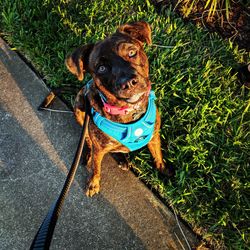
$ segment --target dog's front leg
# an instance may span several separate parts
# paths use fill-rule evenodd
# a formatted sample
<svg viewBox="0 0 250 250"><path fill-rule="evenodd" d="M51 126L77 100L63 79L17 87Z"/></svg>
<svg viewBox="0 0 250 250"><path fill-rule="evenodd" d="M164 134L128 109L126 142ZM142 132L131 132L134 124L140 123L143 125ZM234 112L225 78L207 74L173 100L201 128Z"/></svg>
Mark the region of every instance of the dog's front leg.
<svg viewBox="0 0 250 250"><path fill-rule="evenodd" d="M161 144L159 132L155 130L153 137L151 140L147 145L150 152L154 160L156 168L161 172L161 173L166 174L166 168L164 163L163 160L161 149Z"/></svg>
<svg viewBox="0 0 250 250"><path fill-rule="evenodd" d="M102 160L105 154L105 152L104 151L99 149L94 146L93 145L93 149L91 153L92 154L93 164L93 174L89 181L86 193L87 196L91 197L95 194L99 193L100 187L101 168L101 166Z"/></svg>
<svg viewBox="0 0 250 250"><path fill-rule="evenodd" d="M153 137L147 146L154 160L156 168L163 174L166 175L171 176L172 174L172 170L168 168L166 168L164 163L163 160L161 148L161 141L159 131L161 124L161 119L159 113L157 109L157 114L156 119L155 128L154 132Z"/></svg>

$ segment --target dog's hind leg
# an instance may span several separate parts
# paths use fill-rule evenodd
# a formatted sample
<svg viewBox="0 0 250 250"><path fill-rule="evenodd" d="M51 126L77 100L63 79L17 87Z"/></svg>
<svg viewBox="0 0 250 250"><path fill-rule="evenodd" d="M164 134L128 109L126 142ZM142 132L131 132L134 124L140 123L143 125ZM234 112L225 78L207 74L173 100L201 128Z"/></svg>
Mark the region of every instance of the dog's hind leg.
<svg viewBox="0 0 250 250"><path fill-rule="evenodd" d="M80 124L82 126L83 126L85 115L85 111L82 111L82 110L78 108L74 108L74 112L75 118L79 125Z"/></svg>
<svg viewBox="0 0 250 250"><path fill-rule="evenodd" d="M74 107L74 114L77 121L81 126L83 126L85 115L85 110L86 108L84 95L85 91L85 88L82 88L77 95L75 100Z"/></svg>

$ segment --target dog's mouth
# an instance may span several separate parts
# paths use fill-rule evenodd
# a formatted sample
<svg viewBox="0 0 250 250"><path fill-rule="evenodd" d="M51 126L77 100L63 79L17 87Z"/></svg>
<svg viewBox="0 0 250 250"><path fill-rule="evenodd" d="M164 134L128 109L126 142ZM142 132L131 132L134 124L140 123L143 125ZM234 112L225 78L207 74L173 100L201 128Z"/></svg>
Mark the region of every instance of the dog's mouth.
<svg viewBox="0 0 250 250"><path fill-rule="evenodd" d="M142 92L144 93L138 93L129 98L124 99L127 101L125 102L132 103L137 103L135 102L140 101L138 100L142 98L141 97L146 93Z"/></svg>

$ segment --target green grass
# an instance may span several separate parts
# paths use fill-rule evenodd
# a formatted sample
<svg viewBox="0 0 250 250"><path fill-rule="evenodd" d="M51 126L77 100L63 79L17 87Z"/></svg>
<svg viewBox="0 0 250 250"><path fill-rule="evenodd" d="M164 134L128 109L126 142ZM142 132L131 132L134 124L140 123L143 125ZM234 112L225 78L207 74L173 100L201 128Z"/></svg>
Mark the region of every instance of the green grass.
<svg viewBox="0 0 250 250"><path fill-rule="evenodd" d="M230 249L247 249L250 245L249 231L250 223L250 206L249 202L250 184L250 150L249 109L250 103L248 90L238 85L237 77L231 71L240 63L249 62L249 54L239 50L232 43L223 41L215 34L211 34L191 24L187 24L172 13L170 9L159 15L148 1L136 0L112 1L48 0L1 0L1 16L0 21L1 35L15 48L25 55L44 77L49 86L62 86L68 84L82 86L64 67L64 57L74 48L82 44L97 41L116 30L117 26L128 21L144 19L151 24L153 32L153 44L174 46L170 48L152 46L146 48L151 65L150 74L157 97L158 105L162 115L162 145L165 161L176 168L176 176L172 179L162 178L154 168L147 149L130 156L136 165L135 170L144 181L160 194L165 201L176 209L179 213L196 231L201 233L203 238L213 243L216 249L226 247Z"/></svg>

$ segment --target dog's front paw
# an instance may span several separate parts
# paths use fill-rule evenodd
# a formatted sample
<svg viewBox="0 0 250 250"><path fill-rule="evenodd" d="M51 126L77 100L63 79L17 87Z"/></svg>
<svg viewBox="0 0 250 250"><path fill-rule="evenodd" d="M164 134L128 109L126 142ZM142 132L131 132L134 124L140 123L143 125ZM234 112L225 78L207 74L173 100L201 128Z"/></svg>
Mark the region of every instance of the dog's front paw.
<svg viewBox="0 0 250 250"><path fill-rule="evenodd" d="M99 193L100 189L100 179L98 178L92 177L90 181L89 182L88 187L86 193L86 194L88 197L92 197L94 195Z"/></svg>
<svg viewBox="0 0 250 250"><path fill-rule="evenodd" d="M165 163L159 163L158 165L157 163L157 168L161 173L162 174L165 176L171 177L174 176L175 172L173 166L171 166L171 165L167 167L163 164Z"/></svg>

